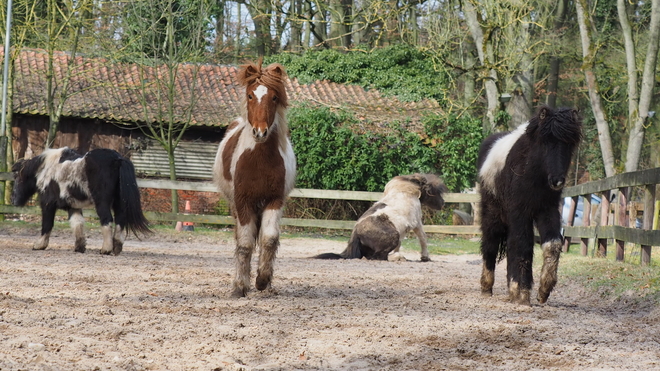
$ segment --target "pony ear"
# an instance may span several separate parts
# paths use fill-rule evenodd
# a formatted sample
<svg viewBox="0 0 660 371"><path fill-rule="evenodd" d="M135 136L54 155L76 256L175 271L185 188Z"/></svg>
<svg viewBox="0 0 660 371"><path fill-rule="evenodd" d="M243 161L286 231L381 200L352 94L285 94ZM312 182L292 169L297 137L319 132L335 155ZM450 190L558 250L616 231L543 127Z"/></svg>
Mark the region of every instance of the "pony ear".
<svg viewBox="0 0 660 371"><path fill-rule="evenodd" d="M238 82L242 85L248 85L260 76L262 72L261 67L262 60L260 58L257 63L252 62L248 62L245 64L240 66L239 70L236 75Z"/></svg>
<svg viewBox="0 0 660 371"><path fill-rule="evenodd" d="M19 159L13 164L11 169L13 173L14 172L19 172L23 167L26 160L24 159Z"/></svg>
<svg viewBox="0 0 660 371"><path fill-rule="evenodd" d="M546 107L542 107L539 113L539 119L541 122L544 121L548 112L548 108Z"/></svg>
<svg viewBox="0 0 660 371"><path fill-rule="evenodd" d="M577 122L580 121L579 118L579 111L580 110L574 109L571 111L572 119Z"/></svg>
<svg viewBox="0 0 660 371"><path fill-rule="evenodd" d="M244 71L244 78L247 80L251 79L249 78L259 73L259 70L257 66L253 64L248 64L250 65L247 65Z"/></svg>
<svg viewBox="0 0 660 371"><path fill-rule="evenodd" d="M278 63L274 63L266 67L265 71L279 78L279 79L283 79L287 75L283 66Z"/></svg>

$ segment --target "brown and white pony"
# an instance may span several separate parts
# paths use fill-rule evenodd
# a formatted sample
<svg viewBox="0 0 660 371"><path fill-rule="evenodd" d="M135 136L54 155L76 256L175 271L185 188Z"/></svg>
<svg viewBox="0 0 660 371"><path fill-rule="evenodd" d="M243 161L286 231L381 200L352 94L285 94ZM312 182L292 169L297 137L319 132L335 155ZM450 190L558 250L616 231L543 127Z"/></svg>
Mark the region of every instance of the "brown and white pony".
<svg viewBox="0 0 660 371"><path fill-rule="evenodd" d="M285 115L288 103L285 83L287 76L283 66L274 63L262 69L261 60L256 64L251 62L241 67L237 75L238 82L245 87L245 95L242 105L242 115L232 122L219 146L214 165L214 181L229 202L232 213L236 221L235 235L236 245L235 254L236 268L232 296L245 297L250 287L250 267L251 257L256 245L260 247L258 268L255 286L259 291L269 288L272 280L274 259L279 245L279 223L286 197L294 187L296 167L296 160L290 140L288 127Z"/></svg>
<svg viewBox="0 0 660 371"><path fill-rule="evenodd" d="M443 194L448 190L440 178L433 174L414 174L395 177L386 184L383 197L364 213L357 221L346 249L341 254L331 253L323 253L313 257L319 259L349 259L364 258L372 260L406 260L399 253L401 242L408 232L413 231L418 238L421 248L421 261L426 262L430 261L427 243L426 235L423 229L421 205L440 211L444 204Z"/></svg>

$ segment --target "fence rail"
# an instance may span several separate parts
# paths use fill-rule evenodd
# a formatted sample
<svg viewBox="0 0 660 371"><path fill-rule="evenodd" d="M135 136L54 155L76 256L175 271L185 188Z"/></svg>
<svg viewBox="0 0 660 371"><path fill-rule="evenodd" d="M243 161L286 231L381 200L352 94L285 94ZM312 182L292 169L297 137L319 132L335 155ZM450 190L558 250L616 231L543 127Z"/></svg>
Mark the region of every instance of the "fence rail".
<svg viewBox="0 0 660 371"><path fill-rule="evenodd" d="M299 198L333 199L339 200L376 201L382 197L382 192L347 191L306 189L296 188L291 192L290 197ZM137 179L138 187L143 188L194 191L205 192L218 192L217 187L211 182L176 181L159 179ZM196 214L145 212L145 216L150 220L159 221L184 221L196 223L228 225L235 225L235 220L229 216ZM281 225L288 226L351 230L355 224L355 221L314 219L282 218ZM428 233L455 234L480 234L480 227L473 225L462 225L458 226L446 225L425 225L424 230ZM443 197L447 203L479 202L479 194L458 193L448 193ZM6 205L0 205L0 214L40 214L40 209L36 207L18 207ZM10 173L0 173L0 180L9 180L13 179ZM56 215L67 215L61 211Z"/></svg>
<svg viewBox="0 0 660 371"><path fill-rule="evenodd" d="M623 260L625 242L641 245L641 264L650 264L651 246L660 246L660 233L657 229L658 209L655 205L656 193L656 185L660 183L660 168L622 174L600 180L566 188L563 193L563 197L571 197L570 213L568 223L564 228L564 236L581 240L581 253L586 256L590 238L597 242L598 249L597 256L605 256L607 252L607 239L615 239L617 260ZM310 198L343 200L376 201L382 197L382 192L373 192L307 189L295 188L289 196L296 198ZM236 221L229 216L173 213L145 212L147 219L158 221L187 221L196 223L234 225ZM145 188L210 192L217 192L217 188L210 182L175 181L158 179L138 179L138 187ZM287 226L324 228L329 229L352 229L356 221L283 218L281 224ZM631 228L629 220L635 216L637 208L631 208L635 203L629 202L632 187L640 187L644 188L643 205L643 229ZM480 234L480 228L476 225L449 226L445 225L425 225L424 230L428 233L455 234ZM478 203L480 199L477 193L449 193L444 196L446 203ZM39 207L19 207L0 205L0 214L40 214ZM592 209L591 194L601 195L601 211L597 224L591 219ZM584 199L583 226L573 226L579 196ZM12 180L12 173L0 173L0 180ZM616 203L610 206L610 198L616 194ZM564 250L567 251L570 245L567 237Z"/></svg>
<svg viewBox="0 0 660 371"><path fill-rule="evenodd" d="M586 183L567 188L563 192L564 197L571 197L571 203L568 224L564 229L565 236L579 238L581 242L581 253L586 256L588 251L589 238L595 239L598 249L595 256L607 256L607 239L614 239L616 246L616 259L620 261L624 260L624 251L626 242L641 245L641 252L640 256L641 264L649 264L651 259L651 246L660 246L660 233L657 229L658 211L655 206L656 187L660 182L660 168L621 174L600 180ZM630 200L633 193L633 187L643 187L643 197L642 206L643 214L642 229L634 228L638 210ZM582 212L583 218L583 226L579 227L573 226L575 218L576 207L579 197L582 197L584 205ZM592 194L599 194L601 199L600 208L600 215L593 215L599 219L595 221L591 219L593 212L592 207ZM565 241L564 250L568 251L569 239ZM616 202L611 206L613 195Z"/></svg>

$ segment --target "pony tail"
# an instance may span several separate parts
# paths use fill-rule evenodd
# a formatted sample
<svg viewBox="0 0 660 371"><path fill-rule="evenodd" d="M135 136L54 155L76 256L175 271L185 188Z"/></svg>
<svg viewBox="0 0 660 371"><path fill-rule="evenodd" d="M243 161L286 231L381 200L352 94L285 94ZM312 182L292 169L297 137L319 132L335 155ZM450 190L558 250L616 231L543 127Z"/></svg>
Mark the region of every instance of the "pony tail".
<svg viewBox="0 0 660 371"><path fill-rule="evenodd" d="M358 259L362 258L361 248L361 243L357 233L354 230L349 241L347 248L340 254L342 258L347 259Z"/></svg>
<svg viewBox="0 0 660 371"><path fill-rule="evenodd" d="M136 179L134 166L128 159L120 159L119 174L120 189L119 190L122 206L126 212L127 227L127 231L131 231L139 239L138 233L144 235L153 233L149 227L149 223L143 214L141 208L141 202L139 190Z"/></svg>

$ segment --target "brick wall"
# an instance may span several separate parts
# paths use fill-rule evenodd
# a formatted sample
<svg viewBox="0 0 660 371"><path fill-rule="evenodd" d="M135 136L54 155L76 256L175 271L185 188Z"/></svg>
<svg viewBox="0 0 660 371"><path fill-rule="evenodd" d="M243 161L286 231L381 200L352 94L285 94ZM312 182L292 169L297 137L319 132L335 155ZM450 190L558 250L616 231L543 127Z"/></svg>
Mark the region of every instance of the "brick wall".
<svg viewBox="0 0 660 371"><path fill-rule="evenodd" d="M188 191L178 190L179 204L179 213L185 212L186 201L190 201L190 213L195 214L229 215L229 211L225 200L216 192L208 192ZM171 211L171 191L166 189L140 188L141 194L142 207L144 211L150 211L167 213Z"/></svg>

